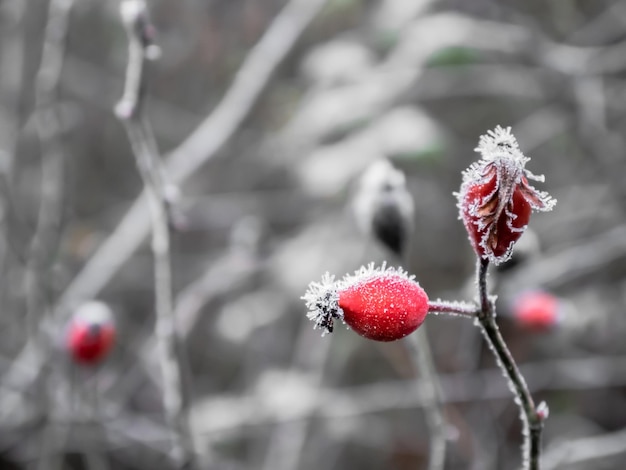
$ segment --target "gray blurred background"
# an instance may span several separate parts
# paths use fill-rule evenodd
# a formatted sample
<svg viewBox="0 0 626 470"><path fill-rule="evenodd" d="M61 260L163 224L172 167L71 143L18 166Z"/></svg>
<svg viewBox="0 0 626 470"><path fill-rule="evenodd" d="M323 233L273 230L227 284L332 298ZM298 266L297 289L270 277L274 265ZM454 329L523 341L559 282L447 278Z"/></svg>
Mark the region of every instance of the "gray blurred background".
<svg viewBox="0 0 626 470"><path fill-rule="evenodd" d="M301 294L326 271L342 276L371 261L399 264L392 254L360 231L352 211L358 179L371 163L386 157L405 174L416 208L409 269L433 299L470 300L474 259L453 198L481 134L498 125L511 126L534 174L545 174L547 183L535 185L559 200L554 212L534 215L530 223L541 248L514 267L492 277L499 297L499 323L537 401L547 400L551 413L545 427L545 469L622 469L626 460L626 165L626 1L446 0L290 0L259 0L153 0L148 2L163 57L150 66L147 111L170 179L178 185L172 241L177 324L184 348L193 432L207 468L279 470L300 469L427 469L429 437L412 366L402 343L377 344L341 327L323 339L308 320ZM163 415L161 374L154 352L154 295L147 209L138 198L143 187L124 130L111 111L122 94L128 40L119 20L117 0L0 0L0 216L0 440L1 468L175 469L168 456L169 432ZM471 321L436 316L428 320L428 332L440 380L449 433L445 469L519 469L521 440L518 412L506 384ZM118 340L112 355L97 370L72 365L62 347L62 331L75 304L93 297L109 303L117 316ZM512 320L509 304L518 292L541 288L560 300L560 324L546 333L531 332ZM34 359L24 352L27 343L44 352Z"/></svg>

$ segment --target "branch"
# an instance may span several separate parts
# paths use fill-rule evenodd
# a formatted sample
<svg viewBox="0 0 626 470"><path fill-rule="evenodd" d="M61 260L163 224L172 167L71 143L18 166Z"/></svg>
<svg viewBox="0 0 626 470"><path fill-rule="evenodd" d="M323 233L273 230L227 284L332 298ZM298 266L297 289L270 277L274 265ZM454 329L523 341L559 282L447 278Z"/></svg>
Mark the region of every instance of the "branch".
<svg viewBox="0 0 626 470"><path fill-rule="evenodd" d="M57 108L58 93L66 52L66 43L71 13L74 4L74 0L50 0L48 7L40 62L35 81L35 99L34 122L41 149L41 186L39 198L39 209L34 233L30 242L23 281L23 288L26 306L26 328L28 336L45 348L44 339L38 335L39 321L48 307L45 300L50 269L59 240L63 213L63 190L65 151L60 136L62 125ZM38 468L56 469L61 467L61 458L54 448L59 437L50 416L52 409L50 394L49 369L45 364L41 369L40 386L35 387L38 404L43 419L42 428L41 448L39 452ZM10 406L22 397L10 395L9 402L2 405Z"/></svg>
<svg viewBox="0 0 626 470"><path fill-rule="evenodd" d="M428 305L430 309L428 313L436 315L445 314L453 316L458 316L470 318L475 318L479 312L479 308L475 305L462 302L453 302L437 300L438 301L429 301Z"/></svg>
<svg viewBox="0 0 626 470"><path fill-rule="evenodd" d="M165 165L165 170L174 184L181 184L199 168L213 157L236 132L269 82L272 74L289 53L304 30L325 4L327 0L291 0L279 14L256 46L252 49L234 78L233 83L211 115L176 149L172 151ZM64 315L62 311L68 306L82 299L92 297L103 288L140 245L149 232L149 221L145 211L146 197L145 192L132 206L113 233L85 265L65 291L58 304L59 315Z"/></svg>
<svg viewBox="0 0 626 470"><path fill-rule="evenodd" d="M176 149L171 153L165 168L173 184L181 184L204 163L211 159L236 132L267 85L272 75L294 46L300 36L324 5L327 0L291 0L279 14L256 46L251 50L241 67L232 85L213 113ZM41 330L63 323L68 317L72 307L84 300L95 297L107 284L138 248L150 231L150 219L146 213L147 195L145 190L124 216L113 232L85 264L55 304L53 318ZM47 358L46 352L37 341L29 340L14 362L14 366L2 377L2 384L9 383L26 389L37 376L40 368ZM0 418L6 419L13 407L0 408Z"/></svg>
<svg viewBox="0 0 626 470"><path fill-rule="evenodd" d="M2 25L0 35L0 68L2 75L0 82L0 104L7 109L7 114L3 113L3 123L0 132L0 209L5 214L0 228L0 284L5 287L0 288L0 301L4 309L15 295L8 287L7 277L13 268L14 259L18 257L20 266L26 256L21 253L24 249L21 243L17 243L13 238L19 230L15 228L23 226L16 217L16 209L10 183L13 179L15 158L20 134L24 99L28 91L24 78L24 65L26 54L26 24L27 2L19 1L4 1L3 10L0 19ZM16 237L21 241L23 237Z"/></svg>
<svg viewBox="0 0 626 470"><path fill-rule="evenodd" d="M443 408L440 383L426 331L423 324L416 332L405 339L405 343L408 347L411 357L419 372L419 378L422 382L420 397L423 402L427 423L429 428L430 440L429 470L441 470L445 467L446 444L448 431Z"/></svg>
<svg viewBox="0 0 626 470"><path fill-rule="evenodd" d="M56 108L57 96L66 50L66 42L69 25L69 20L74 0L50 0L48 18L45 30L41 60L35 83L35 104L34 121L41 148L41 185L40 204L35 231L30 244L24 282L28 328L29 334L35 334L43 306L42 295L45 288L45 281L59 237L63 212L63 193L64 159L65 150L60 139L62 124Z"/></svg>
<svg viewBox="0 0 626 470"><path fill-rule="evenodd" d="M429 432L430 452L429 450L428 470L441 470L445 469L448 428L443 401L441 384L430 344L427 324L423 324L414 334L409 335L404 341L412 361L417 370L419 375L415 382L421 398L424 402L424 412ZM406 266L410 266L410 251L404 246L402 257ZM434 304L429 301L429 313L433 313ZM460 307L461 303L455 306Z"/></svg>
<svg viewBox="0 0 626 470"><path fill-rule="evenodd" d="M301 468L304 448L310 429L309 419L302 419L297 421L285 422L278 422L270 436L263 464L259 467L263 470L288 470ZM311 338L319 339L317 333L313 333L308 320L301 324L300 329L293 353L294 357L291 367L291 375L297 379L293 382L298 383L301 377L313 391L313 396L317 396L323 382L325 368L329 361L332 343L330 340L316 344L312 351ZM263 441L265 432L263 429ZM286 388L290 388L288 383Z"/></svg>
<svg viewBox="0 0 626 470"><path fill-rule="evenodd" d="M480 258L478 262L477 277L480 307L478 318L483 334L493 353L500 368L509 381L510 387L516 398L516 402L520 408L524 439L523 452L523 469L528 470L539 470L539 462L541 446L541 436L543 428L543 422L548 413L547 405L543 402L536 407L527 385L508 348L495 320L496 315L494 299L489 297L487 287L487 276L489 260Z"/></svg>
<svg viewBox="0 0 626 470"><path fill-rule="evenodd" d="M149 206L152 229L152 249L154 260L154 282L156 310L155 334L163 379L163 403L168 423L173 432L172 439L173 443L172 456L175 461L183 466L194 465L193 439L189 424L187 400L188 396L181 372L182 357L174 326L170 241L167 205L156 142L150 125L143 113L145 100L147 75L146 70L147 60L157 56L153 28L148 19L147 7L144 0L124 0L120 6L120 13L128 34L129 44L129 55L124 94L116 107L116 114L125 126L144 185L144 193Z"/></svg>

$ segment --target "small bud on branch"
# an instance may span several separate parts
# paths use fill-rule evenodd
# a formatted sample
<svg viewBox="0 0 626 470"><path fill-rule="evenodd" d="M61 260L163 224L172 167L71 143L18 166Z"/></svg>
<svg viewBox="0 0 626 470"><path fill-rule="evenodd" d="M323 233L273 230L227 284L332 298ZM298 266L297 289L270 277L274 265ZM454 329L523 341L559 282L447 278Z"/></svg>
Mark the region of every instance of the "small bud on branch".
<svg viewBox="0 0 626 470"><path fill-rule="evenodd" d="M406 178L403 172L397 169L386 159L381 159L370 165L361 178L354 203L355 214L360 227L364 233L369 234L397 256L403 256L406 252L413 224L413 214L414 206L412 197L406 186Z"/></svg>

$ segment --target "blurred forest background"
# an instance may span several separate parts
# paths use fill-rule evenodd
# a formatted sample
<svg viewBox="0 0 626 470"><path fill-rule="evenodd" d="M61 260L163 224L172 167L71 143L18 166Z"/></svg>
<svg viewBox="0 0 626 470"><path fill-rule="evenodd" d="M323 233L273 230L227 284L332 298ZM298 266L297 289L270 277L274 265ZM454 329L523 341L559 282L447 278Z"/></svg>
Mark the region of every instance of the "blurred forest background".
<svg viewBox="0 0 626 470"><path fill-rule="evenodd" d="M372 162L388 157L404 173L416 206L409 269L433 298L473 299L466 286L474 271L474 259L452 195L460 186L462 170L475 160L478 137L498 124L512 127L533 173L546 175L545 189L559 201L554 211L531 219L541 250L505 272L492 274L499 294L500 325L537 401L546 400L551 412L545 430L543 469L622 469L626 460L626 235L626 2L599 0L289 0L152 0L148 3L162 55L150 67L146 110L175 193L172 250L176 326L186 360L182 365L195 444L205 468L279 470L302 469L427 469L429 441L416 372L401 342L377 345L340 326L324 339L312 327L300 295L327 270L340 276L372 261L397 264L392 255L360 231L352 210L359 178ZM0 428L0 468L176 469L170 454L171 435L162 404L164 385L155 343L154 285L148 210L126 133L112 111L123 92L128 40L114 0L0 0ZM463 319L435 317L427 321L448 424L446 469L519 469L521 438L517 407L477 328ZM115 314L118 336L113 353L97 369L73 364L63 346L63 332L74 308L90 298L108 302ZM539 334L513 321L509 306L517 292L541 288L560 298L560 324Z"/></svg>

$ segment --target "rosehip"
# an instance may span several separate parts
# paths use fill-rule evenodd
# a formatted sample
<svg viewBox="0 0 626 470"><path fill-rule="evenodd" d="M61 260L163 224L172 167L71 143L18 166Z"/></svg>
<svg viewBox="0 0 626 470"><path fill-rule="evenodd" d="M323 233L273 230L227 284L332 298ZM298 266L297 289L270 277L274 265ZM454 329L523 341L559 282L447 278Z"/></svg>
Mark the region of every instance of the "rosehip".
<svg viewBox="0 0 626 470"><path fill-rule="evenodd" d="M405 253L413 226L413 199L406 186L406 178L403 172L397 169L387 159L380 159L370 165L361 178L358 192L354 200L354 208L357 222L364 233L372 236L396 255L401 256Z"/></svg>
<svg viewBox="0 0 626 470"><path fill-rule="evenodd" d="M116 334L113 318L110 308L104 303L96 301L90 301L80 306L75 313L68 327L66 338L66 346L72 357L78 363L89 365L94 365L104 359L113 346Z"/></svg>
<svg viewBox="0 0 626 470"><path fill-rule="evenodd" d="M469 167L463 174L463 181L460 191L457 195L461 218L469 235L471 244L478 256L499 264L509 259L514 244L524 232L529 221L532 210L550 211L557 202L546 193L537 190L530 185L528 179L544 182L543 176L536 176L524 168L530 159L524 156L509 128L504 129L499 126L481 137L479 145L475 150L482 154L482 159Z"/></svg>
<svg viewBox="0 0 626 470"><path fill-rule="evenodd" d="M384 265L380 268L376 268L371 264L366 268L362 268L353 275L347 276L341 281L334 282L334 277L327 274L323 277L321 283L311 283L307 292L303 297L309 309L308 317L315 322L315 326L325 330L323 334L333 331L334 319L341 319L357 333L366 338L378 341L392 341L400 339L415 331L423 322L428 312L428 298L426 293L414 279L401 269L388 268Z"/></svg>
<svg viewBox="0 0 626 470"><path fill-rule="evenodd" d="M514 318L519 325L532 331L541 332L547 331L556 326L560 320L560 302L555 296L549 293L540 291L530 291L524 293L517 297L513 303L512 310Z"/></svg>

